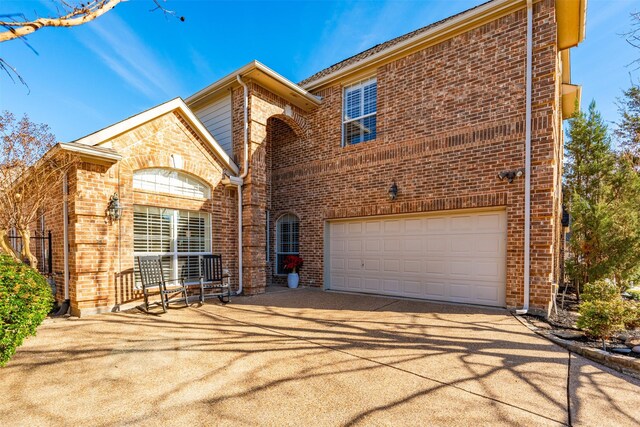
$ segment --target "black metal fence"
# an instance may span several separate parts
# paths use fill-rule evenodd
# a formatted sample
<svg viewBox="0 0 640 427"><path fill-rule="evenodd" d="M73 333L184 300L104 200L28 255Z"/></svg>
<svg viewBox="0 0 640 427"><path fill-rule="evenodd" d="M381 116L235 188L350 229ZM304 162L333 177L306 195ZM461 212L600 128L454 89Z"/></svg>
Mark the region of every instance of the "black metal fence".
<svg viewBox="0 0 640 427"><path fill-rule="evenodd" d="M31 241L31 251L38 260L38 270L43 274L53 274L52 251L52 232L48 231L47 233L36 233L36 235L30 237ZM14 250L19 253L22 251L22 236L14 235L9 235L8 237Z"/></svg>

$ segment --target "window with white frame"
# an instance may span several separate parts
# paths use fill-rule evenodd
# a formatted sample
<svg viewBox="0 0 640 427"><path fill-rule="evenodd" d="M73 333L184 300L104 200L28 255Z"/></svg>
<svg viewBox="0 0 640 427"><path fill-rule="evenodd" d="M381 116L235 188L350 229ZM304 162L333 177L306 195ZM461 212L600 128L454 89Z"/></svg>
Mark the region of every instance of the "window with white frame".
<svg viewBox="0 0 640 427"><path fill-rule="evenodd" d="M276 264L277 266L276 273L280 275L286 274L284 267L284 260L287 255L299 255L299 221L298 217L292 214L286 214L281 216L276 223Z"/></svg>
<svg viewBox="0 0 640 427"><path fill-rule="evenodd" d="M134 256L141 256L158 255L162 256L163 267L167 279L183 278L187 282L196 282L200 274L200 256L211 253L211 221L210 214L205 212L190 211L134 205ZM136 266L136 283L140 282Z"/></svg>
<svg viewBox="0 0 640 427"><path fill-rule="evenodd" d="M168 169L152 168L135 171L134 174L133 184L134 188L139 189L185 196L204 198L210 198L210 187L194 177L178 171Z"/></svg>
<svg viewBox="0 0 640 427"><path fill-rule="evenodd" d="M371 78L346 87L344 88L343 109L343 146L373 140L376 138L377 86L377 82L376 78Z"/></svg>

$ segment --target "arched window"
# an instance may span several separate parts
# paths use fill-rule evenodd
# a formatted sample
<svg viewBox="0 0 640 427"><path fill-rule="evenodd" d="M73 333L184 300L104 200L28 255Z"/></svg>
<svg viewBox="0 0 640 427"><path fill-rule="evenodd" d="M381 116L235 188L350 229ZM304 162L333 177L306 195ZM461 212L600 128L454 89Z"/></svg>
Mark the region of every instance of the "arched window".
<svg viewBox="0 0 640 427"><path fill-rule="evenodd" d="M286 274L284 267L284 258L288 255L299 255L299 221L298 217L292 214L285 214L278 219L276 223L276 263L277 265L276 274Z"/></svg>
<svg viewBox="0 0 640 427"><path fill-rule="evenodd" d="M178 171L167 169L154 168L135 171L134 174L133 184L134 188L139 189L185 196L204 198L209 198L211 193L208 185L201 181L187 174Z"/></svg>

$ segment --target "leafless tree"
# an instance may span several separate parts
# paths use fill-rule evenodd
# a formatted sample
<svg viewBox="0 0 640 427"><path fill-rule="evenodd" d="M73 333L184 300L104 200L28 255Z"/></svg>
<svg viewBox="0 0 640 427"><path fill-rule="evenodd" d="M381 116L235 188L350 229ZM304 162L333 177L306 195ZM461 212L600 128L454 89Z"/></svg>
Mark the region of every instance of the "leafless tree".
<svg viewBox="0 0 640 427"><path fill-rule="evenodd" d="M74 157L54 148L56 144L55 138L47 125L32 123L27 115L18 121L11 112L5 111L0 114L0 250L16 259L27 261L33 267L37 267L37 258L32 254L30 244L31 228L43 213L44 208L55 209L56 205L62 203L61 193L54 190L61 187L64 176L74 165L76 161ZM22 248L20 253L15 252L8 236L13 231L21 237Z"/></svg>
<svg viewBox="0 0 640 427"><path fill-rule="evenodd" d="M634 47L640 49L640 12L631 12L631 18L632 22L630 31L624 34L627 42ZM632 62L633 65L640 67L640 57Z"/></svg>

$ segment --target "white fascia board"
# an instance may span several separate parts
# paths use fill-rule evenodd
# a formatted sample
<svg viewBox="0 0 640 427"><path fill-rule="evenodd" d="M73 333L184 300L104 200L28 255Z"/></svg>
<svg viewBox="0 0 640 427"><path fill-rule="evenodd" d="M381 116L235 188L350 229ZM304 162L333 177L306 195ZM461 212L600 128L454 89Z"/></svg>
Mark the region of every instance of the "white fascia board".
<svg viewBox="0 0 640 427"><path fill-rule="evenodd" d="M165 114L177 110L179 110L190 123L199 133L214 152L236 175L239 171L237 166L195 115L180 97L175 99L159 105L101 130L72 142L90 146L94 146L113 138Z"/></svg>
<svg viewBox="0 0 640 427"><path fill-rule="evenodd" d="M258 61L256 59L204 88L192 95L186 98L185 103L192 104L203 98L220 90L224 89L237 83L236 76L240 75L242 77L248 75L254 70L258 70L282 84L292 91L306 99L315 105L321 105L321 99L306 90L300 86L284 77Z"/></svg>
<svg viewBox="0 0 640 427"><path fill-rule="evenodd" d="M494 13L521 3L523 7L527 4L522 0L494 0L462 14L435 27L376 53L352 64L346 66L310 82L302 87L307 90L312 90L334 80L335 80L360 68L384 61L387 57L401 53L412 48L417 44L428 42L429 39L455 31L461 26L483 19L484 15L490 12ZM533 0L536 2L541 0Z"/></svg>
<svg viewBox="0 0 640 427"><path fill-rule="evenodd" d="M121 155L117 153L108 153L98 150L93 149L92 146L86 146L86 147L74 145L66 143L59 143L61 150L77 153L79 154L101 159L110 160L116 162L122 159Z"/></svg>

